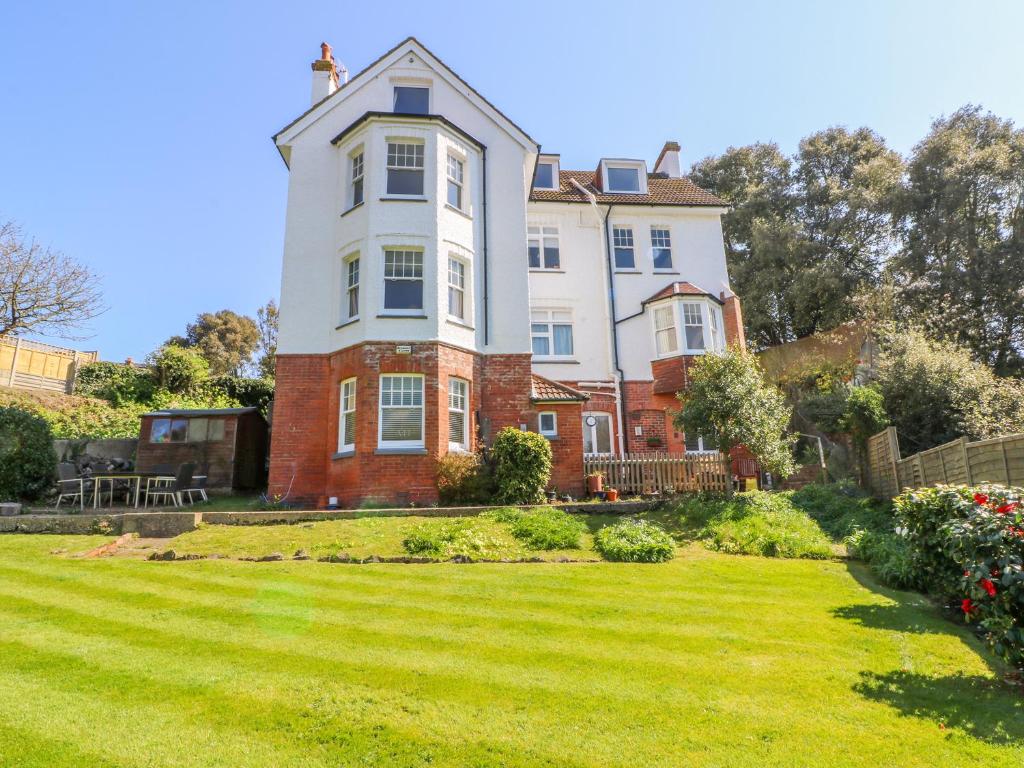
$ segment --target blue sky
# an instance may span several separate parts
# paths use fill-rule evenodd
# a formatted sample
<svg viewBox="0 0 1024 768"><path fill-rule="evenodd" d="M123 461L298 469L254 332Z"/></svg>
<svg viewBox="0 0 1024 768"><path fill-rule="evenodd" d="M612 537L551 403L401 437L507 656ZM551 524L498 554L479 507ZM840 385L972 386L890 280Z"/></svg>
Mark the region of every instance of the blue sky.
<svg viewBox="0 0 1024 768"><path fill-rule="evenodd" d="M733 145L772 140L791 152L801 137L828 125L871 126L904 154L925 134L932 119L971 101L1024 125L1020 30L1024 28L1024 2L861 1L853 2L556 2L455 3L451 2L269 3L250 0L244 3L8 2L0 13L5 42L0 48L0 219L15 219L36 239L83 260L102 276L109 311L92 323L92 338L76 346L100 351L103 359L141 358L201 312L228 308L247 314L278 293L287 173L269 137L309 106L310 64L326 39L353 74L409 34L417 37L570 168L593 168L601 156L654 158L666 139L681 141L685 165Z"/></svg>

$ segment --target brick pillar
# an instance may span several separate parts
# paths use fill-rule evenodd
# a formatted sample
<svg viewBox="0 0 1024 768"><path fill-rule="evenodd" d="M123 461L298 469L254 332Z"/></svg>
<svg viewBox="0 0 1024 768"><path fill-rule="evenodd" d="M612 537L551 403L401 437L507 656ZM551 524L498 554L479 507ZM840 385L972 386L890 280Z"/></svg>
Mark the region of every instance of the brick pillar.
<svg viewBox="0 0 1024 768"><path fill-rule="evenodd" d="M741 307L739 298L735 294L725 297L723 292L722 297L724 302L723 309L723 314L725 330L725 337L728 344L745 347L745 337Z"/></svg>
<svg viewBox="0 0 1024 768"><path fill-rule="evenodd" d="M268 492L272 495L289 494L289 502L323 506L327 474L327 441L330 388L328 358L318 355L280 355L277 359L275 395L271 444Z"/></svg>

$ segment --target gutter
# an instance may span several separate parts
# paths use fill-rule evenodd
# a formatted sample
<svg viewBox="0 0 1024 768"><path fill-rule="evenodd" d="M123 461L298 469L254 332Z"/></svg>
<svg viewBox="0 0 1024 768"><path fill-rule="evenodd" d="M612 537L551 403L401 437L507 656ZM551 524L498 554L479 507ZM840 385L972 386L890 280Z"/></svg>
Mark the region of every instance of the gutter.
<svg viewBox="0 0 1024 768"><path fill-rule="evenodd" d="M480 147L482 159L482 199L481 203L482 213L482 269L483 295L482 299L483 309L483 335L485 351L489 343L489 283L488 260L488 226L487 203L487 147L481 144Z"/></svg>

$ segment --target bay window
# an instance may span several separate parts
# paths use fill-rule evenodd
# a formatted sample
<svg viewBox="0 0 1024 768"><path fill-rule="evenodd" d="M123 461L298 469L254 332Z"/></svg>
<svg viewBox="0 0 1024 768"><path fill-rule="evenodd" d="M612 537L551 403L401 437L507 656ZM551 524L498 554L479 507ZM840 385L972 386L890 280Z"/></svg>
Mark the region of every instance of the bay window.
<svg viewBox="0 0 1024 768"><path fill-rule="evenodd" d="M338 453L354 450L356 429L356 378L346 379L341 384L339 410L339 424Z"/></svg>
<svg viewBox="0 0 1024 768"><path fill-rule="evenodd" d="M657 307L654 311L655 334L657 354L659 357L671 355L678 352L678 337L675 322L674 305Z"/></svg>
<svg viewBox="0 0 1024 768"><path fill-rule="evenodd" d="M347 258L344 262L344 287L345 291L343 321L352 320L358 318L359 312L360 259L357 254Z"/></svg>
<svg viewBox="0 0 1024 768"><path fill-rule="evenodd" d="M350 186L350 198L349 203L350 207L354 207L363 203L364 199L364 155L361 149L351 157L350 163L351 167Z"/></svg>
<svg viewBox="0 0 1024 768"><path fill-rule="evenodd" d="M384 449L415 449L424 447L424 419L423 376L416 374L386 374L380 376L380 404L378 446Z"/></svg>
<svg viewBox="0 0 1024 768"><path fill-rule="evenodd" d="M459 210L463 210L464 162L458 158L449 154L447 158L447 201L449 205Z"/></svg>
<svg viewBox="0 0 1024 768"><path fill-rule="evenodd" d="M705 340L702 304L686 302L682 304L684 339L687 351L702 352L706 349Z"/></svg>
<svg viewBox="0 0 1024 768"><path fill-rule="evenodd" d="M420 143L388 142L387 147L387 172L386 191L388 195L405 196L424 196L424 145Z"/></svg>
<svg viewBox="0 0 1024 768"><path fill-rule="evenodd" d="M468 409L469 399L468 395L469 385L466 381L455 378L449 378L449 450L468 450L469 445L468 436Z"/></svg>
<svg viewBox="0 0 1024 768"><path fill-rule="evenodd" d="M386 249L384 253L384 311L396 314L415 312L423 310L423 251L400 249Z"/></svg>

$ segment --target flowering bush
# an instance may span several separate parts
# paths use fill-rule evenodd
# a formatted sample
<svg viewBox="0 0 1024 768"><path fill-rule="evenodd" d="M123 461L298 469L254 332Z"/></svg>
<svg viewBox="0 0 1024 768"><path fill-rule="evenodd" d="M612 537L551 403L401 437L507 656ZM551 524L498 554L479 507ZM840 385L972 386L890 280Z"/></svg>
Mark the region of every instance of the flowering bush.
<svg viewBox="0 0 1024 768"><path fill-rule="evenodd" d="M675 548L673 540L665 530L654 524L642 520L626 519L612 525L603 527L595 536L595 548L606 560L629 562L663 562L673 557Z"/></svg>
<svg viewBox="0 0 1024 768"><path fill-rule="evenodd" d="M924 588L941 597L954 600L963 612L965 619L980 626L994 651L1012 664L1024 667L1024 507L1021 500L1024 490L995 485L978 486L943 486L906 492L893 501L902 526L897 530L905 536L911 551L911 560Z"/></svg>
<svg viewBox="0 0 1024 768"><path fill-rule="evenodd" d="M975 622L984 630L987 641L996 653L1015 666L1024 666L1024 530L1024 510L1019 489L991 487L973 494L971 510L965 518L951 521L941 528L946 554L962 568L959 580L962 597L960 604L967 622Z"/></svg>

